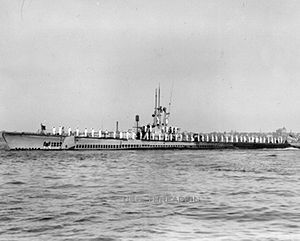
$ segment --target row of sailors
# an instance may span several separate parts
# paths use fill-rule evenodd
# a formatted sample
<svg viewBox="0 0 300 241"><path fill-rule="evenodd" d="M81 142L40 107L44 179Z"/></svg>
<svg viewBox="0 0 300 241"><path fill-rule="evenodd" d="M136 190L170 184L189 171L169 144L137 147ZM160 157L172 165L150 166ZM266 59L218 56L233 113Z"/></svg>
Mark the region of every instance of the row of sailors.
<svg viewBox="0 0 300 241"><path fill-rule="evenodd" d="M68 136L75 135L75 136L88 137L103 137L107 138L134 139L136 134L132 132L117 132L119 133L114 132L102 131L103 130L95 131L93 128L89 133L87 128L85 128L84 133L81 133L77 127L75 131L76 132L72 132L71 128L68 128L68 133L67 131ZM58 133L56 133L56 129L57 128L53 127L52 134L55 135L57 135L55 134L61 135L65 134L64 129L64 127L59 127L58 129Z"/></svg>
<svg viewBox="0 0 300 241"><path fill-rule="evenodd" d="M154 133L146 133L146 134L143 138L143 139L148 140L156 140L177 141L188 141L195 142L193 141L206 142L230 142L232 143L236 142L253 143L284 143L284 141L283 137L265 136L240 136L236 135L236 136L231 135L231 136L222 135L220 136L216 135L186 134L174 134L176 135L168 134L162 134L154 135Z"/></svg>
<svg viewBox="0 0 300 241"><path fill-rule="evenodd" d="M264 143L284 143L284 138L280 136L279 137L269 136L260 136L232 135L230 136L226 135L222 135L196 134L158 134L146 132L142 139L147 140L154 140L177 141L189 141L194 142L192 141L207 142L228 142L235 143L233 142ZM84 133L80 133L78 127L75 132L76 133L72 133L71 128L68 128L68 135L76 134L74 136L80 136L89 137L87 136L96 137L102 137L106 138L108 137L112 138L129 139L136 139L136 134L133 132L117 132L119 133L114 132L102 131L100 130L96 132L93 128L89 134L86 127ZM58 134L61 135L64 133L64 128L59 126ZM57 128L53 127L53 134L56 135L56 129Z"/></svg>
<svg viewBox="0 0 300 241"><path fill-rule="evenodd" d="M101 131L103 130L96 131L92 128L90 133L87 128L85 128L84 133L81 133L77 127L75 131L76 132L72 132L72 129L69 127L67 132L68 136L75 135L75 136L88 137L99 137L109 138L130 139L136 139L136 133L132 132L115 132ZM143 139L150 140L173 140L175 135L176 136L180 136L179 135L169 134L164 134L156 135L153 133L146 132L148 133L145 134ZM65 128L60 126L58 129L58 133L56 133L56 129L54 126L51 134L56 135L56 134L61 135L65 134L64 129ZM180 139L183 140L182 136Z"/></svg>
<svg viewBox="0 0 300 241"><path fill-rule="evenodd" d="M159 129L160 129L162 133L175 134L179 133L180 128L171 126L160 126ZM142 126L142 133L144 133L149 132L147 133L152 133L153 129L154 128L150 125L146 125L148 126Z"/></svg>
<svg viewBox="0 0 300 241"><path fill-rule="evenodd" d="M179 132L179 128L177 127L170 127L162 126L161 128L162 132L173 134L175 134ZM52 132L53 136L54 135L58 134L61 135L65 133L64 127L60 126L58 129L58 133L56 133L56 127L53 127ZM73 133L71 128L69 126L68 131L68 135L76 134L74 135L79 136L80 133L78 128L76 128L75 133ZM147 127L145 126L142 127L143 132L152 132L152 127L150 126ZM86 127L84 132L87 137L88 132L87 128ZM92 127L91 134L92 132L92 136L94 132L95 134L95 131ZM101 131L101 129L99 132L99 136Z"/></svg>
<svg viewBox="0 0 300 241"><path fill-rule="evenodd" d="M238 142L242 142L247 143L245 142L252 143L284 143L285 139L281 136L277 137L271 136L256 136L234 135L229 136L225 135L217 136L219 135L199 135L199 141L204 142L232 142L230 143Z"/></svg>

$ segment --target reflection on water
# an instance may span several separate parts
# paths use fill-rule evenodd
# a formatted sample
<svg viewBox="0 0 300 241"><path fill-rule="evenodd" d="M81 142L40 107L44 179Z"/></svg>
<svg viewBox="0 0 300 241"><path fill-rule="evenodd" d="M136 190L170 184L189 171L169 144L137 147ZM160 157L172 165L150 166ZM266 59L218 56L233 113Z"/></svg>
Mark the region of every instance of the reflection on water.
<svg viewBox="0 0 300 241"><path fill-rule="evenodd" d="M249 150L245 151L219 150L200 150L196 151L92 151L74 152L70 151L52 152L17 152L0 151L0 240L66 240L88 240L219 240L247 240L259 239L300 240L300 150Z"/></svg>

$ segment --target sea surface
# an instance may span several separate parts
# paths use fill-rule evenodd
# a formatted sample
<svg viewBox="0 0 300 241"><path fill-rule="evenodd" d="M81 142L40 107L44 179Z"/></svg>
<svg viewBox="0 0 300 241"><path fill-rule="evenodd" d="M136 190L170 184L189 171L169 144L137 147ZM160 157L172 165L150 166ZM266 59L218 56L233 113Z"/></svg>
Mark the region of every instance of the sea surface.
<svg viewBox="0 0 300 241"><path fill-rule="evenodd" d="M110 151L6 151L0 150L0 240L166 240L300 240L300 150L289 149L279 150L208 150Z"/></svg>

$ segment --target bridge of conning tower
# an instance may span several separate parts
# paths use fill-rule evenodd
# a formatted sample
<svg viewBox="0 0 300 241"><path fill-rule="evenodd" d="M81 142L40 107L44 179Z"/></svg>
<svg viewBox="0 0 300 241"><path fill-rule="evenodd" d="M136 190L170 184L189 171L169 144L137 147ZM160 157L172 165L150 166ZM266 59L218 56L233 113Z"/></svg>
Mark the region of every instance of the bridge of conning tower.
<svg viewBox="0 0 300 241"><path fill-rule="evenodd" d="M143 126L142 127L138 129L137 134L138 138L140 138L144 140L157 140L164 141L166 140L171 141L175 141L176 139L176 134L179 134L180 130L178 127L169 126L168 123L170 114L171 113L167 111L167 108L161 105L160 86L158 86L160 87L155 89L155 99L154 112L152 115L153 119L153 123Z"/></svg>
<svg viewBox="0 0 300 241"><path fill-rule="evenodd" d="M161 105L160 91L160 87L157 89L155 89L155 100L154 113L152 114L153 120L152 128L155 128L160 130L163 132L167 132L168 120L170 114L171 113L167 112L167 108L162 106Z"/></svg>

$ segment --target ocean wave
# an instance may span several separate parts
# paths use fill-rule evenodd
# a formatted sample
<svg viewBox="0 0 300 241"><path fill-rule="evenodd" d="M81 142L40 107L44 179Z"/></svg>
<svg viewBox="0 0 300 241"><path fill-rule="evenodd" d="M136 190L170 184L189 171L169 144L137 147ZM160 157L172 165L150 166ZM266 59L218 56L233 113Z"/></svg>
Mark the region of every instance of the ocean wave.
<svg viewBox="0 0 300 241"><path fill-rule="evenodd" d="M92 240L177 240L205 240L226 239L231 240L254 239L270 232L276 237L286 237L290 234L297 235L300 221L299 215L300 155L298 151L251 150L235 151L225 150L195 151L161 151L105 152L105 155L98 152L15 152L1 153L0 174L2 178L0 209L0 220L3 226L0 231L2 240L16 240L22 236L29 239L62 240ZM169 195L179 197L199 197L199 203L139 202L129 199L125 202L124 197L137 196L148 197Z"/></svg>

